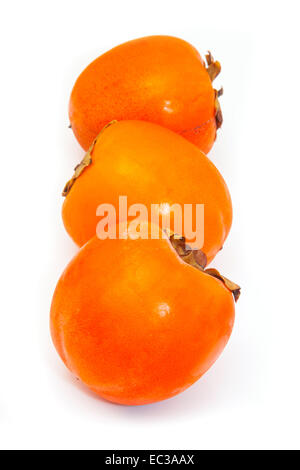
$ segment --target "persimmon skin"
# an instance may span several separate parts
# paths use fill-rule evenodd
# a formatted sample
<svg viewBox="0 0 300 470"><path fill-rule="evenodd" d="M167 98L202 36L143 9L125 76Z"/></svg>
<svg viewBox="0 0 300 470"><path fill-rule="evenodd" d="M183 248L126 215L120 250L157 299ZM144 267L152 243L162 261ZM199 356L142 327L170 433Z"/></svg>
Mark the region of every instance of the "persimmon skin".
<svg viewBox="0 0 300 470"><path fill-rule="evenodd" d="M80 246L96 235L96 228L100 218L96 216L97 207L103 203L112 204L117 210L120 196L126 194L129 206L137 203L146 205L150 216L152 204L180 204L183 209L183 204L204 204L204 245L197 247L202 249L210 262L222 247L230 229L232 221L232 209L230 195L225 182L213 163L195 146L174 132L157 125L141 121L120 121L106 128L99 137L92 152L92 162L76 180L63 204L62 215L65 227L72 239Z"/></svg>
<svg viewBox="0 0 300 470"><path fill-rule="evenodd" d="M65 270L57 285L52 302L50 322L53 341L59 354L69 370L93 391L106 400L125 405L142 405L167 399L183 391L201 377L215 361L225 346L230 336L234 321L234 303L232 295L220 281L184 263L177 255L166 239L154 240L100 240L94 237L79 252Z"/></svg>
<svg viewBox="0 0 300 470"><path fill-rule="evenodd" d="M72 129L80 145L87 150L104 125L113 120L144 120L164 126L182 135L200 148L204 153L208 153L216 139L215 100L215 93L204 62L196 49L184 40L168 36L151 36L129 41L114 48L94 60L79 76L72 90L69 105L69 116Z"/></svg>

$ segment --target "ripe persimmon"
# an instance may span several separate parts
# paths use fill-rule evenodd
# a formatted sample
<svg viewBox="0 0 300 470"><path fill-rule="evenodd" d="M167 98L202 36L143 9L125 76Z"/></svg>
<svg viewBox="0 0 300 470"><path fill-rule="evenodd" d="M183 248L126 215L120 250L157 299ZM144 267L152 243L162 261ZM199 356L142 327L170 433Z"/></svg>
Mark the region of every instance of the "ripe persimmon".
<svg viewBox="0 0 300 470"><path fill-rule="evenodd" d="M194 145L175 133L158 125L141 121L119 121L105 128L81 163L75 170L75 175L67 184L63 193L66 197L63 206L62 213L65 229L80 247L96 234L96 228L100 217L96 215L97 207L101 204L110 204L117 208L120 195L127 195L128 205L141 204L146 206L150 215L152 205L156 204L162 207L178 204L182 207L186 204L204 204L204 243L202 248L209 262L222 247L230 229L232 220L232 209L230 196L225 182L213 163ZM123 221L117 218L116 222Z"/></svg>
<svg viewBox="0 0 300 470"><path fill-rule="evenodd" d="M186 263L177 252L176 243L172 246L169 239L162 237L156 240L109 239L103 240L94 237L81 249L66 268L57 285L51 307L51 332L54 344L65 365L88 387L106 400L128 405L141 405L166 399L180 393L201 377L215 361L225 346L230 336L234 321L234 302L230 290L237 292L239 286L229 289L221 276L216 278Z"/></svg>
<svg viewBox="0 0 300 470"><path fill-rule="evenodd" d="M86 151L105 124L113 120L145 120L164 126L182 135L196 145L205 153L210 150L215 140L217 128L221 126L222 116L218 100L218 92L212 87L212 82L221 70L219 61L214 61L210 53L206 56L207 66L195 48L185 41L178 38L166 36L151 36L130 41L116 47L97 58L78 77L71 94L69 106L69 116L72 129L78 141Z"/></svg>

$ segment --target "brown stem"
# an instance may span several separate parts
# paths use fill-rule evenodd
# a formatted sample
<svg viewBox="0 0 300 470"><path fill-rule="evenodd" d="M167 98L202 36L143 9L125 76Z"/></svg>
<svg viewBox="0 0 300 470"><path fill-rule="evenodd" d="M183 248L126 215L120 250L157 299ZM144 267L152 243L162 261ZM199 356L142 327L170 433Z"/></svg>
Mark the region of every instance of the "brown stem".
<svg viewBox="0 0 300 470"><path fill-rule="evenodd" d="M210 51L208 51L208 52L205 56L207 64L207 65L206 69L209 75L211 81L212 83L217 76L218 76L221 71L221 66L219 61L214 61L213 57ZM218 99L223 93L223 88L219 89L218 91L214 89L215 95L215 114L216 128L218 129L222 126L223 118L221 109L220 104Z"/></svg>
<svg viewBox="0 0 300 470"><path fill-rule="evenodd" d="M177 236L173 234L169 238L172 245L175 250L180 257L188 264L198 269L202 272L218 279L223 282L225 286L233 295L236 303L240 295L241 288L236 284L220 274L217 270L213 268L205 269L207 262L207 258L204 252L200 250L194 250L190 249L186 243L184 237Z"/></svg>
<svg viewBox="0 0 300 470"><path fill-rule="evenodd" d="M209 52L205 55L206 59L207 65L206 69L212 82L213 82L216 77L218 76L221 71L221 65L219 61L214 61L213 56L212 56L210 51L207 51Z"/></svg>
<svg viewBox="0 0 300 470"><path fill-rule="evenodd" d="M215 90L215 114L216 126L218 130L222 125L223 121L223 117L221 107L218 98L220 96L223 94L223 89L222 87L219 91Z"/></svg>
<svg viewBox="0 0 300 470"><path fill-rule="evenodd" d="M92 163L92 153L95 145L99 137L106 128L113 124L117 122L115 119L104 126L100 132L94 140L84 157L80 163L74 169L74 173L72 177L66 184L63 190L62 195L64 197L66 197L77 179L85 169L86 168Z"/></svg>

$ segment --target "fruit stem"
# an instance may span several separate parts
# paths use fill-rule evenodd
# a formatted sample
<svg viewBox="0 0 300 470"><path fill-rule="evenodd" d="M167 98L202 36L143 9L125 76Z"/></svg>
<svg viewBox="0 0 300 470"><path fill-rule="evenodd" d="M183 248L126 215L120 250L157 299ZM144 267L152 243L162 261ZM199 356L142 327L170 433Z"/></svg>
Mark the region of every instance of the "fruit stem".
<svg viewBox="0 0 300 470"><path fill-rule="evenodd" d="M215 92L215 114L216 128L219 129L222 125L223 121L223 117L221 107L218 98L220 96L223 94L223 88L219 89L221 90L214 90Z"/></svg>
<svg viewBox="0 0 300 470"><path fill-rule="evenodd" d="M188 264L198 269L202 272L218 279L222 282L229 291L233 294L236 303L240 295L241 287L228 279L222 275L217 270L213 268L205 269L207 262L207 258L205 254L202 250L192 250L186 243L184 237L177 236L173 234L169 236L170 243L173 247L182 260Z"/></svg>
<svg viewBox="0 0 300 470"><path fill-rule="evenodd" d="M207 65L206 69L210 78L210 79L212 83L219 74L220 74L221 70L221 65L219 61L214 61L214 59L210 51L208 51L208 52L205 56L207 64ZM218 129L222 126L223 118L221 109L220 104L218 99L223 93L223 88L219 90L214 89L215 95L215 114L216 128Z"/></svg>
<svg viewBox="0 0 300 470"><path fill-rule="evenodd" d="M216 77L218 76L221 71L221 65L219 61L214 61L213 57L210 51L209 50L205 56L207 64L207 65L206 69L212 82L213 82Z"/></svg>
<svg viewBox="0 0 300 470"><path fill-rule="evenodd" d="M66 197L77 179L82 173L92 162L92 153L96 143L99 137L106 128L113 124L117 122L115 119L104 126L100 132L94 140L84 157L80 163L74 169L74 173L72 177L66 184L63 190L62 195L64 197Z"/></svg>

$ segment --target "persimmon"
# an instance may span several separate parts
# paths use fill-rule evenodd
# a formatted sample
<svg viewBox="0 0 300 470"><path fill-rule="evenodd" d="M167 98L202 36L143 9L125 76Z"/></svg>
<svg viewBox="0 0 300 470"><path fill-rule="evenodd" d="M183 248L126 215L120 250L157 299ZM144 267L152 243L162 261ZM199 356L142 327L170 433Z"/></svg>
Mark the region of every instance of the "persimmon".
<svg viewBox="0 0 300 470"><path fill-rule="evenodd" d="M50 322L53 343L68 369L93 391L106 400L127 405L141 405L166 399L180 393L201 377L215 361L225 346L230 336L234 321L234 301L230 290L238 297L239 287L231 284L216 272L211 275L201 267L197 269L187 262L189 255L180 240L173 244L163 235L158 240L132 240L129 233L128 239L102 240L94 237L82 248L66 268L57 285L52 302ZM131 232L126 225L125 233Z"/></svg>
<svg viewBox="0 0 300 470"><path fill-rule="evenodd" d="M206 154L211 148L216 138L216 132L222 123L222 115L218 99L219 93L213 87L212 82L219 73L221 68L219 61L214 61L210 53L206 55L207 65L193 46L181 39L167 36L151 36L130 41L116 47L97 58L79 76L72 90L69 106L69 116L72 129L78 141L86 151L105 124L113 120L145 120L164 126L182 135L196 145Z"/></svg>
<svg viewBox="0 0 300 470"><path fill-rule="evenodd" d="M120 121L112 124L104 129L94 143L80 165L76 167L74 176L67 184L63 193L66 197L63 205L62 214L65 228L74 241L81 246L96 234L96 228L100 218L95 214L99 205L105 203L118 207L119 196L127 195L128 205L137 204L145 204L150 215L152 205L156 203L160 207L169 207L175 204L204 204L204 245L200 246L210 262L216 254L221 249L230 229L232 220L232 209L230 196L225 182L213 163L195 146L182 137L163 127L142 121ZM116 222L121 221L118 217Z"/></svg>

